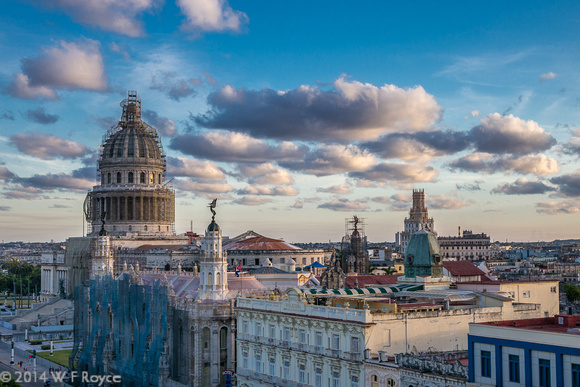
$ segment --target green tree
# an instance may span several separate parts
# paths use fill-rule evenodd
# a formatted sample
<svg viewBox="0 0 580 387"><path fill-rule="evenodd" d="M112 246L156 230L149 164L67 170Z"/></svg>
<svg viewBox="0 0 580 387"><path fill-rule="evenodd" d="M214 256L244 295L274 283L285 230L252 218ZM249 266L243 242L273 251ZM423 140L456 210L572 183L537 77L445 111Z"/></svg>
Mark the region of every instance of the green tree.
<svg viewBox="0 0 580 387"><path fill-rule="evenodd" d="M564 290L566 297L570 302L574 302L580 300L580 289L578 286L571 284L564 284Z"/></svg>

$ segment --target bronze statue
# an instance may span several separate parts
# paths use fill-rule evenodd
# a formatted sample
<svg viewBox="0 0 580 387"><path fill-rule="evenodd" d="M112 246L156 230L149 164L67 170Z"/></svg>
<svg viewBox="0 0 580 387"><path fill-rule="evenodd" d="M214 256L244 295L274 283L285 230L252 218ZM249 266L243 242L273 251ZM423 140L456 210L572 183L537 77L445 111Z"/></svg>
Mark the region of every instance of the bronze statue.
<svg viewBox="0 0 580 387"><path fill-rule="evenodd" d="M211 212L212 212L212 220L216 219L215 218L216 213L214 209L216 207L217 203L217 198L210 203L208 207L209 207Z"/></svg>

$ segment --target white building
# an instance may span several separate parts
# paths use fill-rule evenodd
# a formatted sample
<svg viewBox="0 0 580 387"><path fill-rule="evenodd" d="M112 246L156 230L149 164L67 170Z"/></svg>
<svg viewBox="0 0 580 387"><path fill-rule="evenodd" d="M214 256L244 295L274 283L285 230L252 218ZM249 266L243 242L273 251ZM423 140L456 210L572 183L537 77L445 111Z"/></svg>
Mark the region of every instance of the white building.
<svg viewBox="0 0 580 387"><path fill-rule="evenodd" d="M460 230L458 236L438 237L438 241L440 245L443 259L448 260L467 260L474 261L489 260L492 256L490 237L484 233L476 234L469 230L464 230L462 236Z"/></svg>

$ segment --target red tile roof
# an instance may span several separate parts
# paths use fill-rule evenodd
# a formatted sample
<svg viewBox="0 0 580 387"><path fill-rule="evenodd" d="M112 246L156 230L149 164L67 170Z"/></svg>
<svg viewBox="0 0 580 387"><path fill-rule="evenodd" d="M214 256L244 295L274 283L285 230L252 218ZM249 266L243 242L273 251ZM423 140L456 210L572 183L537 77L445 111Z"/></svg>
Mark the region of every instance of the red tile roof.
<svg viewBox="0 0 580 387"><path fill-rule="evenodd" d="M469 261L463 260L461 261L443 261L443 265L446 270L453 276L485 276L485 273L475 265Z"/></svg>
<svg viewBox="0 0 580 387"><path fill-rule="evenodd" d="M274 239L262 236L260 236L233 242L223 247L226 250L300 250L300 248L296 246L290 244L278 239Z"/></svg>
<svg viewBox="0 0 580 387"><path fill-rule="evenodd" d="M357 281L358 288L362 288L366 287L370 285L390 285L397 284L397 279L402 274L397 274L393 275L367 275L347 276L345 282L345 288L356 288L355 283Z"/></svg>

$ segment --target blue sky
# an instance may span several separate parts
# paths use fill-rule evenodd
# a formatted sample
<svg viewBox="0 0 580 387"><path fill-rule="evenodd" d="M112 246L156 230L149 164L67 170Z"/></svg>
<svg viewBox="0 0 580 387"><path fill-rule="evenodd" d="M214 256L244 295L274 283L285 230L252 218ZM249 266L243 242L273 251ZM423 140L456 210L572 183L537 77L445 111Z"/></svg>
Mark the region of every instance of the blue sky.
<svg viewBox="0 0 580 387"><path fill-rule="evenodd" d="M409 209L412 188L424 188L438 234L453 235L458 227L487 233L497 240L533 240L577 237L580 208L580 82L579 59L580 5L576 2L392 2L291 1L147 0L101 0L7 1L0 16L0 167L0 235L3 240L60 240L82 234L82 200L95 181L95 166L103 134L121 115L119 104L130 90L138 90L147 122L158 129L168 158L168 174L177 193L176 230L183 233L193 219L195 231L202 232L209 218L206 206L210 198L219 197L218 219L226 234L233 236L249 229L290 241L338 240L344 232L344 219L356 214L365 219L367 236L373 241L392 241Z"/></svg>

